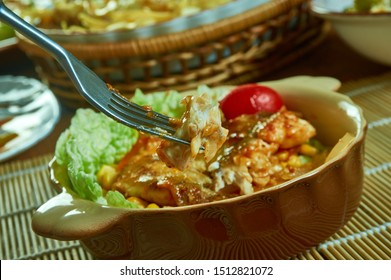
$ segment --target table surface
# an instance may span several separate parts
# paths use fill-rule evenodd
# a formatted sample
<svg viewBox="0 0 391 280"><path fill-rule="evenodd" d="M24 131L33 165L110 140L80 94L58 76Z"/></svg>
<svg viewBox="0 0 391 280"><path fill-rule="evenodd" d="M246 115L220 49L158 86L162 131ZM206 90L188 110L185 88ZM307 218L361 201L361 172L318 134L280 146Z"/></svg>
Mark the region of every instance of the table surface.
<svg viewBox="0 0 391 280"><path fill-rule="evenodd" d="M391 70L391 68L386 66L375 63L361 56L353 51L331 30L323 42L303 57L285 67L262 78L262 80L272 80L297 75L331 76L336 78L343 82L359 79L371 76L375 76ZM31 148L19 155L12 158L8 161L28 159L54 152L55 143L60 134L69 126L70 120L74 113L73 111L67 108L61 108L62 112L61 119L49 136ZM13 48L0 54L0 75L20 75L36 77L33 65L18 49Z"/></svg>

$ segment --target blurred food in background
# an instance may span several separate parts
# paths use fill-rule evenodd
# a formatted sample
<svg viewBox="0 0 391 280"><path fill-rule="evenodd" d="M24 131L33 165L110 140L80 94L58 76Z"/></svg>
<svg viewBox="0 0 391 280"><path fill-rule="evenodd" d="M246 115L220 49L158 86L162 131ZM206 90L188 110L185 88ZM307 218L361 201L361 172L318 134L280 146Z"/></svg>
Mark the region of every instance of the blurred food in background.
<svg viewBox="0 0 391 280"><path fill-rule="evenodd" d="M354 5L346 10L348 12L371 12L375 13L380 12L390 12L391 10L391 1L389 0L354 0Z"/></svg>
<svg viewBox="0 0 391 280"><path fill-rule="evenodd" d="M60 29L72 32L93 32L132 29L142 26L152 25L158 23L193 14L225 4L235 0L132 0L128 1L116 0L77 0L73 1L65 0L9 0L4 2L21 16L25 20L41 28L48 29Z"/></svg>
<svg viewBox="0 0 391 280"><path fill-rule="evenodd" d="M15 34L13 29L7 25L0 22L0 40L2 40L10 38L14 36Z"/></svg>
<svg viewBox="0 0 391 280"><path fill-rule="evenodd" d="M36 26L43 27L42 31L74 55L105 81L117 89L127 98L134 95L135 90L140 89L147 93L171 89L181 91L193 89L202 84L213 86L224 84L242 84L249 81L259 81L261 77L284 66L301 57L325 39L328 31L325 21L314 16L310 9L310 0L213 0L206 2L206 0L160 0L141 0L130 2L134 5L144 5L143 12L161 12L170 7L169 3L182 3L182 14L197 13L146 26L135 27L132 23L108 20L109 15L130 15L132 10L118 5L129 5L130 0L83 2L88 7L95 7L96 12L103 10L91 5L105 3L111 10L93 18L87 8L77 16L78 20L85 15L107 25L86 28L64 20L65 16L56 15L53 3L66 3L68 7L80 5L81 1L42 0L31 6L25 4L26 9L20 9L21 1L6 0L9 8L13 11L28 14L39 6L52 6L47 12L48 17L39 17ZM18 46L34 64L37 74L59 98L66 107L75 108L89 106L76 90L72 82L54 59L39 47L23 36L17 33ZM74 17L79 13L73 12L68 15ZM200 11L209 7L216 7L206 10ZM46 29L51 26L58 29Z"/></svg>

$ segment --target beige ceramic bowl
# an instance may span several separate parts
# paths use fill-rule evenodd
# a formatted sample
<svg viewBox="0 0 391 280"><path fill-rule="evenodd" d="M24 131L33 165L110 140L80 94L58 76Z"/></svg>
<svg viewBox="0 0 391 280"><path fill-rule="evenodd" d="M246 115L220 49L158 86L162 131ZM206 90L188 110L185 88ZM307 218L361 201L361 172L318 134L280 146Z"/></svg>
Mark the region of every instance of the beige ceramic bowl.
<svg viewBox="0 0 391 280"><path fill-rule="evenodd" d="M320 243L337 231L348 221L359 205L363 182L363 154L366 124L360 108L347 97L333 91L339 86L339 82L333 78L300 76L283 80L263 83L277 90L282 96L288 108L302 112L305 116L318 129L318 137L326 144L335 146L326 163L311 172L286 183L252 194L216 202L184 207L134 210L108 207L74 197L64 191L40 207L33 216L32 223L33 230L39 235L60 240L79 240L96 258L111 259L123 258L134 259L285 259ZM63 174L59 173L52 161L52 175L58 179L60 184L64 181ZM220 90L227 90L232 87L224 87Z"/></svg>
<svg viewBox="0 0 391 280"><path fill-rule="evenodd" d="M332 25L341 38L354 50L364 56L379 63L391 66L391 57L390 53L391 47L391 12L375 13L348 13L344 12L345 8L353 5L354 0L314 0L312 3L312 10L317 16L330 21Z"/></svg>

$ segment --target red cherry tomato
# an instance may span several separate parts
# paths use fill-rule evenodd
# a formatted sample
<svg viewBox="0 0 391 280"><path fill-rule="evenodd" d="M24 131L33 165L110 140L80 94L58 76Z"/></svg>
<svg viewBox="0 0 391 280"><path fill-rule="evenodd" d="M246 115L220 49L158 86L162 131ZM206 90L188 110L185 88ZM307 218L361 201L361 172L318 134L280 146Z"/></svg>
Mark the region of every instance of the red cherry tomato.
<svg viewBox="0 0 391 280"><path fill-rule="evenodd" d="M254 114L260 112L267 112L274 113L280 110L283 105L283 101L280 95L274 90L268 87L256 84L245 84L247 85L242 85L235 88L222 99L220 103L220 107L224 114L227 119L232 119L244 114Z"/></svg>

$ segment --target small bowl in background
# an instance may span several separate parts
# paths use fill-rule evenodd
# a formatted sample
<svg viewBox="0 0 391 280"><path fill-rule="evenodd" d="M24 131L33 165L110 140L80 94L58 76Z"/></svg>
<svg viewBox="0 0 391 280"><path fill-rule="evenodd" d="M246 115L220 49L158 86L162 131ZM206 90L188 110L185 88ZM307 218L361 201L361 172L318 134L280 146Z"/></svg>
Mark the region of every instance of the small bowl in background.
<svg viewBox="0 0 391 280"><path fill-rule="evenodd" d="M62 192L41 206L33 215L32 224L33 229L38 235L61 240L79 240L92 255L101 259L279 259L286 259L321 243L345 225L355 212L360 202L363 184L364 140L367 126L361 109L347 97L334 91L339 85L339 81L332 78L299 76L282 80L262 83L273 88L281 94L288 109L303 113L304 117L317 128L317 137L322 143L334 147L324 164L308 173L289 181L255 193L218 201L188 206L153 209L128 209L105 206L73 196L63 188ZM52 177L60 187L69 184L66 173L53 160L50 165ZM224 86L217 89L228 92L233 86Z"/></svg>
<svg viewBox="0 0 391 280"><path fill-rule="evenodd" d="M326 20L330 21L332 25L340 37L354 50L364 56L376 62L391 66L391 57L390 53L391 47L391 12L378 12L374 13L368 12L346 12L345 9L353 5L354 0L313 0L311 10L315 15Z"/></svg>

